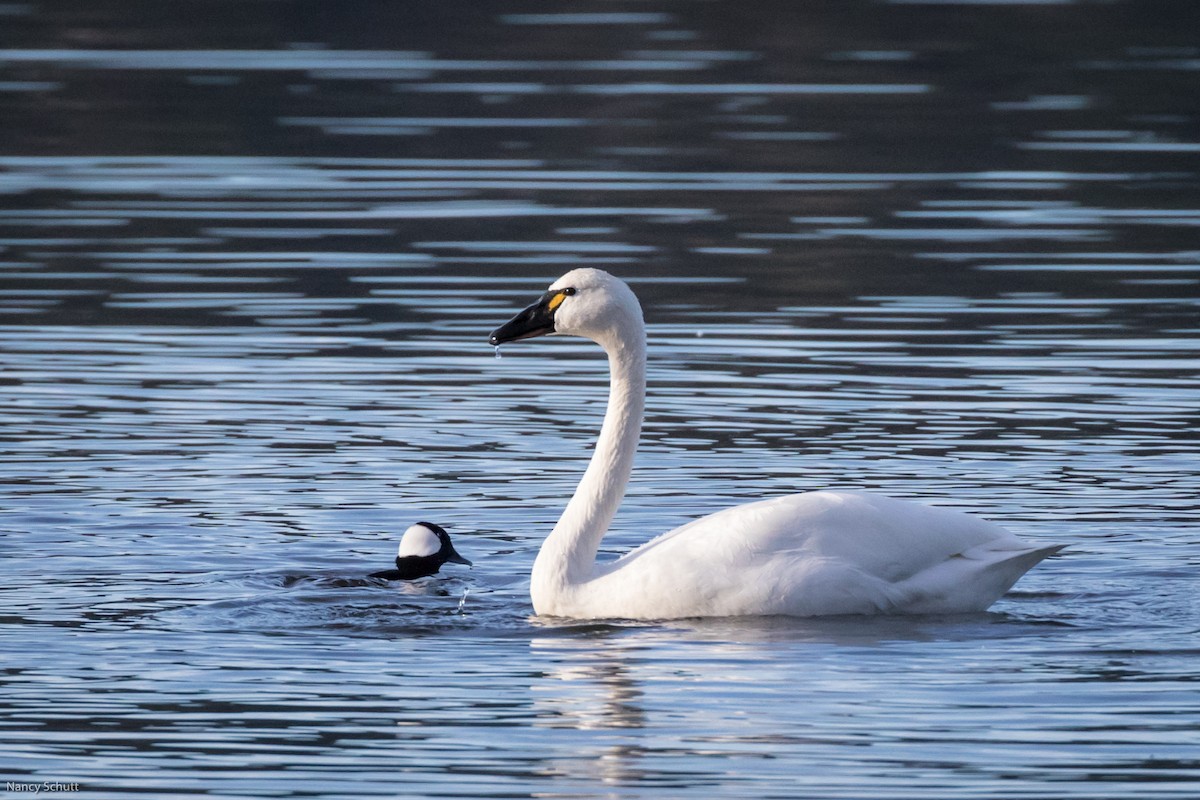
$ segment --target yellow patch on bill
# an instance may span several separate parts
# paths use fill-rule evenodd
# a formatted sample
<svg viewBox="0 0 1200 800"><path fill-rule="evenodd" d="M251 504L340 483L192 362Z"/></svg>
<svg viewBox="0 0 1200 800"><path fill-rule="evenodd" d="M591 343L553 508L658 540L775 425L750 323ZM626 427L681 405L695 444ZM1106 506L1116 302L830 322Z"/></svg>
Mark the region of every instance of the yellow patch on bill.
<svg viewBox="0 0 1200 800"><path fill-rule="evenodd" d="M566 293L560 291L551 298L548 304L548 308L550 312L555 311L559 305L563 302L566 296Z"/></svg>

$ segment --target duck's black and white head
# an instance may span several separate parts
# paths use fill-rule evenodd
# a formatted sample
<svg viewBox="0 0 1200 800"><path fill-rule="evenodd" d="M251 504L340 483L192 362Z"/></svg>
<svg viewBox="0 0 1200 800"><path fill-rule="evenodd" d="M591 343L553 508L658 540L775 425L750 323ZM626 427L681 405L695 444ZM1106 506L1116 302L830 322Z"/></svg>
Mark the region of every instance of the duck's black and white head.
<svg viewBox="0 0 1200 800"><path fill-rule="evenodd" d="M371 577L392 580L409 580L436 574L443 564L449 562L470 566L472 562L461 556L455 549L447 532L437 524L426 522L418 522L407 529L401 539L395 561L396 569L372 573Z"/></svg>

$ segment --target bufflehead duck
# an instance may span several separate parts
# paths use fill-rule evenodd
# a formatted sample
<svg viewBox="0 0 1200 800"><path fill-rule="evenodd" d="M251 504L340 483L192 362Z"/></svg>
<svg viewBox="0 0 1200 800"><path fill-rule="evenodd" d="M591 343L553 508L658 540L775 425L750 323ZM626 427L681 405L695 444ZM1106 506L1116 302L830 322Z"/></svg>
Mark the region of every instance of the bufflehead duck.
<svg viewBox="0 0 1200 800"><path fill-rule="evenodd" d="M407 529L403 535L399 545L394 569L372 573L369 577L390 580L410 580L436 574L443 563L450 562L470 566L472 562L458 554L453 545L447 532L438 525L427 522L418 522Z"/></svg>

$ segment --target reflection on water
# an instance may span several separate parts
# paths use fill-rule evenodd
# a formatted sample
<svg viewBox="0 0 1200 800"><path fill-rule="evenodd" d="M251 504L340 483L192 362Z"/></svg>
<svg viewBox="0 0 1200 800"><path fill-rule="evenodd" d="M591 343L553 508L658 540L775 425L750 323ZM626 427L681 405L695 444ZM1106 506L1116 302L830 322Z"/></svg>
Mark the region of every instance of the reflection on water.
<svg viewBox="0 0 1200 800"><path fill-rule="evenodd" d="M692 4L667 0L635 8L519 6L500 0L462 11L456 4L171 4L169 10L0 3L0 463L6 707L1 716L7 780L80 782L84 795L499 796L1184 798L1200 779L1194 675L1200 300L1195 110L1197 8L1187 5L955 2ZM648 418L634 481L603 554L612 555L699 514L766 495L825 487L874 490L983 514L1033 540L1070 543L985 615L957 618L572 624L530 618L527 575L538 546L578 479L604 405L604 363L586 342L505 347L498 362L484 337L562 271L596 265L629 279L645 305L651 340ZM365 579L390 563L400 531L419 518L445 525L474 564L406 585Z"/></svg>

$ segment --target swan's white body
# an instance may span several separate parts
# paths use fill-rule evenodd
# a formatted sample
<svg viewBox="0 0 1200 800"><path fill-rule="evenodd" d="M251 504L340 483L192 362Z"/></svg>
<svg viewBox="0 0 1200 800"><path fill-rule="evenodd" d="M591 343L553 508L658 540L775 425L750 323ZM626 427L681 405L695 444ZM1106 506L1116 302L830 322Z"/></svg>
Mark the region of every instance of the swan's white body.
<svg viewBox="0 0 1200 800"><path fill-rule="evenodd" d="M971 612L985 610L1034 565L1060 547L1033 547L996 525L968 515L864 493L821 491L783 496L726 509L681 526L607 564L595 564L597 549L623 497L640 433L645 391L645 335L640 306L626 284L600 270L578 269L555 281L539 306L532 306L493 335L493 343L551 332L580 335L598 342L608 354L612 378L609 403L592 459L576 491L536 558L531 579L531 597L537 614L576 618L661 619L714 616L771 615L812 616L846 614ZM533 312L553 322L535 330Z"/></svg>

